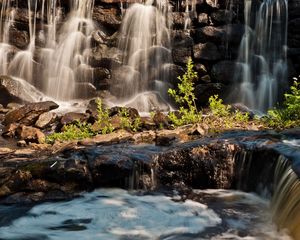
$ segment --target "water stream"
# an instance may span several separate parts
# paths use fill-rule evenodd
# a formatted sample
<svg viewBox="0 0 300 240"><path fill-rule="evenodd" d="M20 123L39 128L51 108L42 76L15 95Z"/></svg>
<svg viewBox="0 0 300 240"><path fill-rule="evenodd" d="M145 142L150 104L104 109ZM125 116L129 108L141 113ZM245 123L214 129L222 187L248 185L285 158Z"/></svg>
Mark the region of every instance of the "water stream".
<svg viewBox="0 0 300 240"><path fill-rule="evenodd" d="M161 193L130 192L118 189L102 189L91 193L85 194L80 198L65 202L41 204L27 209L23 207L10 207L0 206L0 212L4 217L0 223L1 240L20 239L29 239L33 240L44 239L108 239L130 240L163 239L167 240L192 239L278 239L286 240L291 239L283 232L279 233L270 221L267 201L255 195L236 191L220 190L194 190L189 199L182 201L182 197L175 192L170 192L166 195Z"/></svg>

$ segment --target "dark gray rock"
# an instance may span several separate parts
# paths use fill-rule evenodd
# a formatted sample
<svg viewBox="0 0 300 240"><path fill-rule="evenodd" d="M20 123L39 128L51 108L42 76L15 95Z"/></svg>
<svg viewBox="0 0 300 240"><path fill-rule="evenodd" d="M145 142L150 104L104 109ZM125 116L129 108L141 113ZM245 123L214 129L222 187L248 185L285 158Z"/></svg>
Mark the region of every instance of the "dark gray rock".
<svg viewBox="0 0 300 240"><path fill-rule="evenodd" d="M212 42L217 44L217 45L221 43L226 41L226 32L223 27L205 26L206 27L199 28L195 30L194 37L196 43L201 43Z"/></svg>
<svg viewBox="0 0 300 240"><path fill-rule="evenodd" d="M219 95L222 99L224 92L225 88L226 89L224 85L220 83L209 83L205 84L198 84L195 89L195 94L197 99L196 102L199 105L207 105L208 103L208 99L213 95Z"/></svg>
<svg viewBox="0 0 300 240"><path fill-rule="evenodd" d="M233 12L229 10L224 9L220 9L214 12L210 15L213 23L219 25L226 24L231 22L235 16L234 12Z"/></svg>
<svg viewBox="0 0 300 240"><path fill-rule="evenodd" d="M184 68L178 65L169 63L171 64L165 64L160 68L157 79L162 79L163 81L170 82L173 86L177 86L177 85L179 82L178 77L183 75L185 71L184 72Z"/></svg>
<svg viewBox="0 0 300 240"><path fill-rule="evenodd" d="M90 50L89 59L89 64L94 68L101 67L109 69L112 69L113 67L117 67L122 65L121 61L122 59L122 52L118 49L114 47L111 48L104 44L102 44Z"/></svg>
<svg viewBox="0 0 300 240"><path fill-rule="evenodd" d="M194 58L198 60L216 61L221 59L221 55L216 45L212 43L208 42L203 44L202 43L196 44L193 49L194 54Z"/></svg>
<svg viewBox="0 0 300 240"><path fill-rule="evenodd" d="M192 50L191 48L183 47L179 47L177 48L173 48L172 50L172 54L173 62L177 64L185 66L190 58L192 57Z"/></svg>
<svg viewBox="0 0 300 240"><path fill-rule="evenodd" d="M201 76L207 75L208 71L207 73L207 67L206 69L205 65L198 63L196 63L194 67L194 68L197 72L198 73L198 77L203 77Z"/></svg>
<svg viewBox="0 0 300 240"><path fill-rule="evenodd" d="M214 65L213 66L211 70L211 77L217 82L219 82L225 84L229 84L234 82L235 78L235 74L237 70L236 65L235 67L235 62L231 61L221 61Z"/></svg>

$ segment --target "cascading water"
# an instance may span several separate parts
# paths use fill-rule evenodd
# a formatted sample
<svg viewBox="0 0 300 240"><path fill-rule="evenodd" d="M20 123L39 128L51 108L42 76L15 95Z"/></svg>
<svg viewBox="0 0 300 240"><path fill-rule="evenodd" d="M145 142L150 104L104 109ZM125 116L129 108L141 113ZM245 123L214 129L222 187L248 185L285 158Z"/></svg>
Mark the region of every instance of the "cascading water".
<svg viewBox="0 0 300 240"><path fill-rule="evenodd" d="M62 24L62 14L59 0L48 0L34 1L28 0L27 5L27 9L29 40L28 46L21 50L9 44L11 40L10 32L15 29L15 13L18 8L18 4L8 0L2 1L0 34L1 38L0 51L0 74L22 79L39 88L47 95L58 100L69 100L78 96L76 89L83 91L82 87L75 86L83 82L89 82L90 80L85 73L91 69L87 64L88 60L88 49L90 49L90 37L95 28L92 18L94 0L75 0L69 2L70 12Z"/></svg>
<svg viewBox="0 0 300 240"><path fill-rule="evenodd" d="M157 1L155 7L153 1L148 1L144 4L135 3L128 8L124 17L120 33L119 48L123 54L123 65L117 68L113 77L113 86L111 90L113 95L117 96L122 101L117 104L132 106L143 112L150 111L156 108L167 110L168 107L164 99L167 99L167 88L168 90L166 71L163 71L165 65L171 62L170 41L170 22L168 18L169 5L167 1Z"/></svg>
<svg viewBox="0 0 300 240"><path fill-rule="evenodd" d="M196 0L191 0L191 2L188 1L190 0L186 0L185 5L185 19L184 30L189 30L191 26L193 18L197 18L196 5Z"/></svg>
<svg viewBox="0 0 300 240"><path fill-rule="evenodd" d="M28 19L29 35L30 41L28 46L25 50L17 52L17 54L16 54L11 62L8 67L8 74L12 76L24 79L30 83L34 85L33 80L34 64L33 57L35 49L36 32L36 28L37 10L38 1L32 1L28 0Z"/></svg>
<svg viewBox="0 0 300 240"><path fill-rule="evenodd" d="M288 4L287 0L265 0L259 3L253 0L245 0L244 4L245 10L244 9L245 23L245 33L241 43L237 67L237 81L241 82L239 89L238 100L244 103L248 106L257 109L261 111L265 111L276 104L280 95L286 87L287 59L286 53L287 47L287 34Z"/></svg>
<svg viewBox="0 0 300 240"><path fill-rule="evenodd" d="M299 155L299 144L295 144L295 140L290 141L283 141L285 145L279 145L278 149L290 155L291 159L288 158L276 152L252 151L241 151L234 157L237 165L237 177L239 180L237 183L237 188L246 191L256 192L261 195L270 200L271 219L276 225L278 229L282 229L295 239L300 239L300 230L299 226L300 218L300 185L299 176L296 174L295 169L297 170L299 164L296 160Z"/></svg>
<svg viewBox="0 0 300 240"><path fill-rule="evenodd" d="M3 0L2 3L0 19L1 20L0 25L0 35L1 39L0 50L0 74L2 74L6 75L8 67L10 55L13 51L13 47L9 44L9 30L12 25L14 21L15 10L11 8L11 2L8 0Z"/></svg>
<svg viewBox="0 0 300 240"><path fill-rule="evenodd" d="M45 89L47 94L58 99L67 100L73 98L75 94L76 84L77 80L76 77L80 77L89 66L87 64L88 59L86 49L90 49L90 34L95 28L94 24L91 18L94 2L93 0L77 0L75 1L71 1L71 12L67 20L60 30L60 34L57 40L57 44L55 44L55 35L50 37L50 41L48 42L44 51L48 53L44 60L47 67L43 74L43 75L46 80ZM53 34L56 34L54 30L49 32ZM51 23L55 25L55 20Z"/></svg>
<svg viewBox="0 0 300 240"><path fill-rule="evenodd" d="M289 229L291 235L296 239L300 239L300 224L299 226L300 218L300 203L299 199L300 193L300 182L298 177L291 167L289 162L285 158L279 157L275 173L275 187L273 199L272 203L273 215L273 219L276 223L278 227L282 229L285 228Z"/></svg>

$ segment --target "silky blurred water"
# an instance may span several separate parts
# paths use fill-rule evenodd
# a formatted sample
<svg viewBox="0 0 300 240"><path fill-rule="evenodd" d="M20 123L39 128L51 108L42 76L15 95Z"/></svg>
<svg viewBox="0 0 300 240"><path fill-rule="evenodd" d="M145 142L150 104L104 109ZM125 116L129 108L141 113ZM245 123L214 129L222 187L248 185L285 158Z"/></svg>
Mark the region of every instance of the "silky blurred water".
<svg viewBox="0 0 300 240"><path fill-rule="evenodd" d="M80 198L65 202L45 203L29 208L22 206L0 206L0 240L11 240L32 239L30 240L47 239L108 239L112 240L141 239L218 239L290 239L287 235L278 232L270 220L268 210L268 202L255 195L236 191L216 190L208 190L204 191L196 190L191 194L191 199L182 200L182 196L173 193L167 196L160 193L146 194L142 192L130 192L119 189L102 189L84 195Z"/></svg>

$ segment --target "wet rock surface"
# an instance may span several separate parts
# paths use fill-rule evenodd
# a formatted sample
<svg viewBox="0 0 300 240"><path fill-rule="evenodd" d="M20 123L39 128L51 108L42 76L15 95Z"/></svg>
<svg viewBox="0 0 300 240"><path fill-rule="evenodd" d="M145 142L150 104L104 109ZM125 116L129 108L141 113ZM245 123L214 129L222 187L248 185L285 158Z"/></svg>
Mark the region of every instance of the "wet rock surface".
<svg viewBox="0 0 300 240"><path fill-rule="evenodd" d="M0 197L2 203L31 202L49 200L66 199L75 196L82 191L89 191L98 187L113 187L147 189L157 188L161 186L201 188L221 188L228 189L237 187L237 183L244 182L240 180L245 178L243 189L250 191L255 191L258 183L267 183L272 176L261 179L256 178L257 171L261 172L258 176L266 176L267 170L271 172L277 157L282 155L295 162L299 161L299 150L282 143L282 139L288 138L288 133L277 134L273 132L229 132L218 137L218 139L205 137L200 139L183 143L178 142L178 136L187 130L182 128L182 132L162 132L158 135L144 132L134 136L129 134L116 136L109 141L100 138L89 141L62 143L57 143L52 146L39 144L23 148L0 147ZM250 150L254 156L249 169L245 169L242 162L236 156ZM156 145L150 144L134 145L135 139L145 139L150 136L163 144Z"/></svg>

